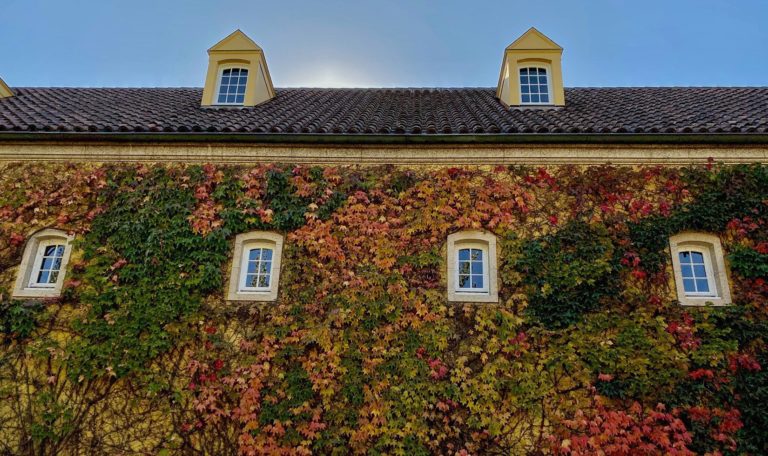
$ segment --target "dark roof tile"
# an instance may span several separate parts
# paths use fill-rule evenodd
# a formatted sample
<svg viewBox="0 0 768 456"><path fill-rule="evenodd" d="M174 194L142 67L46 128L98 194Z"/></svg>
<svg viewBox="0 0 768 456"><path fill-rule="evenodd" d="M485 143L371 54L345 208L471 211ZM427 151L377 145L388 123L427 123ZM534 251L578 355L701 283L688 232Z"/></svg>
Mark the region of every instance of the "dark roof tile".
<svg viewBox="0 0 768 456"><path fill-rule="evenodd" d="M768 128L768 88L576 88L566 89L566 107L507 108L497 101L494 88L425 89L278 89L274 99L253 108L200 108L201 88L17 88L15 97L0 100L0 131L117 132L244 132L262 134L385 134L394 135L561 133L581 134L596 133L765 133Z"/></svg>

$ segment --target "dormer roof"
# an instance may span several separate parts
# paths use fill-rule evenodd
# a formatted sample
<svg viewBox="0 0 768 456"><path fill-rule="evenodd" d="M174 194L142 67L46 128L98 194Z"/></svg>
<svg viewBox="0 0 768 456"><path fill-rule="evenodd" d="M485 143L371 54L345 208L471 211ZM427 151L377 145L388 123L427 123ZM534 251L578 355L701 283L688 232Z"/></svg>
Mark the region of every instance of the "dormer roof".
<svg viewBox="0 0 768 456"><path fill-rule="evenodd" d="M506 50L563 50L563 48L534 27L532 27L508 46L507 45Z"/></svg>
<svg viewBox="0 0 768 456"><path fill-rule="evenodd" d="M236 52L252 50L253 51L262 51L262 48L255 43L255 42L239 29L238 29L233 32L208 49L208 52L225 51L232 51Z"/></svg>

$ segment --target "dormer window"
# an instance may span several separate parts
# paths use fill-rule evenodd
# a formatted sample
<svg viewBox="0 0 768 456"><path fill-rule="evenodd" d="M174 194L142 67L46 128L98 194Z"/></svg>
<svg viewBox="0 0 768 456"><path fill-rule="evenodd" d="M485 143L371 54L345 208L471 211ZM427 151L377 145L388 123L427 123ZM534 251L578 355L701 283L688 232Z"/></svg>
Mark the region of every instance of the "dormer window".
<svg viewBox="0 0 768 456"><path fill-rule="evenodd" d="M263 50L240 30L236 30L208 50L209 62L201 102L202 107L233 106L251 107L270 100L276 96L267 65Z"/></svg>
<svg viewBox="0 0 768 456"><path fill-rule="evenodd" d="M521 100L522 104L550 104L551 99L547 71L545 68L537 67L526 67L519 70L520 78Z"/></svg>
<svg viewBox="0 0 768 456"><path fill-rule="evenodd" d="M505 49L496 95L501 102L508 107L531 106L565 106L565 95L561 62L563 49L550 39L534 28L531 28Z"/></svg>
<svg viewBox="0 0 768 456"><path fill-rule="evenodd" d="M248 75L248 70L243 68L227 68L222 70L218 85L217 100L217 104L224 105L244 105L246 86Z"/></svg>

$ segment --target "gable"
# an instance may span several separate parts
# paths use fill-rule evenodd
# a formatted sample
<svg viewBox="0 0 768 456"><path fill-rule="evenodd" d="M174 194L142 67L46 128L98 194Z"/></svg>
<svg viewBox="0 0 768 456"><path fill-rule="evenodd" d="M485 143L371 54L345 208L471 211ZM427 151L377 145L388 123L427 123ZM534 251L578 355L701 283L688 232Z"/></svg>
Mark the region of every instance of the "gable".
<svg viewBox="0 0 768 456"><path fill-rule="evenodd" d="M505 49L508 50L562 50L562 47L537 30L536 28L532 27Z"/></svg>
<svg viewBox="0 0 768 456"><path fill-rule="evenodd" d="M241 31L238 29L217 43L207 51L209 52L224 51L262 51L262 49L252 40Z"/></svg>

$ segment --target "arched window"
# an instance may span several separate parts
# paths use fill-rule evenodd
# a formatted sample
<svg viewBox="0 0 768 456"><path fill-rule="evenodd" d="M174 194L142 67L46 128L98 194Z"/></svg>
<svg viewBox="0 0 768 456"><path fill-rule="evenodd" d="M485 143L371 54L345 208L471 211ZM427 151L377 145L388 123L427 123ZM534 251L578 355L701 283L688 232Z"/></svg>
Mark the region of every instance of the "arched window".
<svg viewBox="0 0 768 456"><path fill-rule="evenodd" d="M678 299L683 305L702 305L710 303L716 305L730 304L730 296L729 285L725 265L725 261L720 241L717 236L705 233L686 232L670 237L670 246Z"/></svg>
<svg viewBox="0 0 768 456"><path fill-rule="evenodd" d="M449 301L468 302L498 302L496 246L496 238L493 234L481 231L464 231L449 235L447 245L447 277Z"/></svg>
<svg viewBox="0 0 768 456"><path fill-rule="evenodd" d="M235 239L235 245L227 299L245 301L273 301L277 299L280 272L283 237L276 233L256 231L238 235Z"/></svg>
<svg viewBox="0 0 768 456"><path fill-rule="evenodd" d="M26 245L21 264L18 271L13 296L33 298L56 297L60 295L71 251L70 243L73 238L63 231L55 229L44 229L31 236Z"/></svg>
<svg viewBox="0 0 768 456"><path fill-rule="evenodd" d="M520 91L522 104L551 104L550 84L546 68L538 67L525 67L519 69L520 77Z"/></svg>
<svg viewBox="0 0 768 456"><path fill-rule="evenodd" d="M224 105L242 105L244 100L248 75L248 70L244 68L224 68L221 72L217 89L217 104Z"/></svg>

